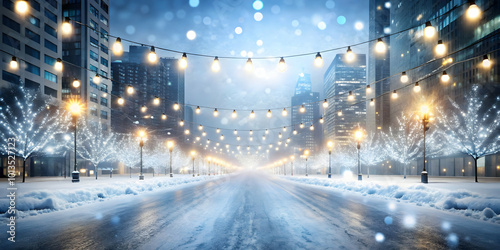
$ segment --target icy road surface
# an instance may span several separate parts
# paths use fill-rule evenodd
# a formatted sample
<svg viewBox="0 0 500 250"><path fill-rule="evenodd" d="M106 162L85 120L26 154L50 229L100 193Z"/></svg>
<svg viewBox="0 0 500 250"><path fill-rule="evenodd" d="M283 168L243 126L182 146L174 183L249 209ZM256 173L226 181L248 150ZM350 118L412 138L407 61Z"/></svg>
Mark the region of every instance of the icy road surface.
<svg viewBox="0 0 500 250"><path fill-rule="evenodd" d="M2 249L20 248L47 249L331 249L381 249L385 248L406 249L412 248L441 249L453 247L473 249L500 249L500 225L469 218L431 208L418 207L412 204L404 204L379 198L365 197L358 194L305 185L254 172L244 172L223 178L182 187L176 190L167 190L117 198L62 211L23 218L17 221L16 243L6 245L7 241L2 239Z"/></svg>

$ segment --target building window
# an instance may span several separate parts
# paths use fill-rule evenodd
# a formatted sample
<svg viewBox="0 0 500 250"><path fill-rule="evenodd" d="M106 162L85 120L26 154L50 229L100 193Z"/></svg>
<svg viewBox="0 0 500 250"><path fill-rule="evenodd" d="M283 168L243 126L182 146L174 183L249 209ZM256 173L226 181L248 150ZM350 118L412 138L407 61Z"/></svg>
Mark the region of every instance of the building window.
<svg viewBox="0 0 500 250"><path fill-rule="evenodd" d="M57 23L57 15L53 14L53 13L46 9L45 8L44 14L45 12L45 16L54 22Z"/></svg>
<svg viewBox="0 0 500 250"><path fill-rule="evenodd" d="M90 108L90 111L91 115L96 116L97 116L97 109L95 108Z"/></svg>
<svg viewBox="0 0 500 250"><path fill-rule="evenodd" d="M104 12L108 14L109 10L109 8L107 4L103 1L101 1L101 7Z"/></svg>
<svg viewBox="0 0 500 250"><path fill-rule="evenodd" d="M94 20L90 19L89 21L89 25L91 29L92 29L94 33L98 35L99 25Z"/></svg>
<svg viewBox="0 0 500 250"><path fill-rule="evenodd" d="M47 55L44 55L44 62L49 65L52 66L54 66L56 61L56 59Z"/></svg>
<svg viewBox="0 0 500 250"><path fill-rule="evenodd" d="M56 9L57 9L57 1L55 0L46 0L47 4L48 3Z"/></svg>
<svg viewBox="0 0 500 250"><path fill-rule="evenodd" d="M11 19L4 15L3 15L2 19L2 23L6 26L19 33L20 33L20 24Z"/></svg>
<svg viewBox="0 0 500 250"><path fill-rule="evenodd" d="M108 85L106 84L101 84L101 86L100 90L107 93L108 91Z"/></svg>
<svg viewBox="0 0 500 250"><path fill-rule="evenodd" d="M98 40L94 38L91 36L90 37L90 42L91 46L92 46L96 48L98 48L99 44Z"/></svg>
<svg viewBox="0 0 500 250"><path fill-rule="evenodd" d="M106 107L108 106L108 100L106 98L102 97L101 98L100 104L103 106L107 106Z"/></svg>
<svg viewBox="0 0 500 250"><path fill-rule="evenodd" d="M40 76L40 69L39 67L27 62L25 62L26 66L25 70L28 72L29 72L36 75Z"/></svg>
<svg viewBox="0 0 500 250"><path fill-rule="evenodd" d="M12 47L18 50L20 50L20 44L19 40L16 39L10 36L5 34L6 33L2 33L2 39L3 43Z"/></svg>
<svg viewBox="0 0 500 250"><path fill-rule="evenodd" d="M102 70L100 71L100 75L106 78L108 77L108 73L106 71Z"/></svg>
<svg viewBox="0 0 500 250"><path fill-rule="evenodd" d="M40 84L34 81L30 80L26 78L25 81L25 87L29 89L39 90L38 89L40 88Z"/></svg>
<svg viewBox="0 0 500 250"><path fill-rule="evenodd" d="M34 0L30 0L29 2L29 6L30 6L34 9L38 11L40 11L40 3Z"/></svg>
<svg viewBox="0 0 500 250"><path fill-rule="evenodd" d="M99 11L92 5L90 5L90 10L89 8L90 14L91 14L98 18L99 18Z"/></svg>
<svg viewBox="0 0 500 250"><path fill-rule="evenodd" d="M27 28L25 28L25 36L31 40L37 43L40 43L40 35L39 35L32 31Z"/></svg>
<svg viewBox="0 0 500 250"><path fill-rule="evenodd" d="M98 62L99 58L98 54L91 50L90 50L89 54L91 59L92 59L97 62Z"/></svg>
<svg viewBox="0 0 500 250"><path fill-rule="evenodd" d="M40 20L37 18L31 15L30 14L27 18L28 22L37 27L40 27Z"/></svg>
<svg viewBox="0 0 500 250"><path fill-rule="evenodd" d="M57 53L57 45L51 42L46 39L45 39L44 43L45 47Z"/></svg>
<svg viewBox="0 0 500 250"><path fill-rule="evenodd" d="M25 52L26 54L31 56L39 60L40 58L40 52L37 50L27 45L25 45Z"/></svg>
<svg viewBox="0 0 500 250"><path fill-rule="evenodd" d="M108 24L108 19L101 14L100 17L100 21L107 26Z"/></svg>
<svg viewBox="0 0 500 250"><path fill-rule="evenodd" d="M92 77L90 77L90 85L92 88L99 89L99 87L92 81Z"/></svg>
<svg viewBox="0 0 500 250"><path fill-rule="evenodd" d="M98 71L98 68L95 66L91 64L90 65L90 70L96 73L97 75Z"/></svg>
<svg viewBox="0 0 500 250"><path fill-rule="evenodd" d="M95 102L93 103L98 103L98 101L97 94L93 93L90 93L90 101Z"/></svg>
<svg viewBox="0 0 500 250"><path fill-rule="evenodd" d="M51 96L55 98L57 98L57 92L56 90L46 86L44 86L44 93L47 95Z"/></svg>
<svg viewBox="0 0 500 250"><path fill-rule="evenodd" d="M108 41L108 32L101 27L101 38L102 38L106 41Z"/></svg>
<svg viewBox="0 0 500 250"><path fill-rule="evenodd" d="M2 80L15 84L19 84L20 78L20 76L13 74L4 70L2 72Z"/></svg>
<svg viewBox="0 0 500 250"><path fill-rule="evenodd" d="M14 11L14 3L12 1L8 0L3 0L3 6L8 9L12 11Z"/></svg>
<svg viewBox="0 0 500 250"><path fill-rule="evenodd" d="M108 117L108 112L106 111L101 110L100 115L101 113L101 119L106 119L107 121Z"/></svg>
<svg viewBox="0 0 500 250"><path fill-rule="evenodd" d="M103 58L102 56L101 59L101 64L107 67L108 67L108 60Z"/></svg>
<svg viewBox="0 0 500 250"><path fill-rule="evenodd" d="M57 83L57 77L56 75L51 73L47 71L45 71L44 78L52 82Z"/></svg>
<svg viewBox="0 0 500 250"><path fill-rule="evenodd" d="M47 34L48 32L48 34L53 36L53 37L57 38L57 31L53 28L46 24L45 25L44 29Z"/></svg>
<svg viewBox="0 0 500 250"><path fill-rule="evenodd" d="M101 48L100 48L102 52L105 52L103 53L108 54L109 49L108 48L108 47L101 43Z"/></svg>

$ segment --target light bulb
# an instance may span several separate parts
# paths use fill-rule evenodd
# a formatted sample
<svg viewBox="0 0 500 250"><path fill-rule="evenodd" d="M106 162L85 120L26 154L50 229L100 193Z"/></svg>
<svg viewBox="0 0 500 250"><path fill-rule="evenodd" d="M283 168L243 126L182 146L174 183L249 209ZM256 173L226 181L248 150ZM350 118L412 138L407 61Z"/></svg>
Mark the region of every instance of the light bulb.
<svg viewBox="0 0 500 250"><path fill-rule="evenodd" d="M195 108L195 113L198 114L202 113L201 112L201 109L198 105L196 109Z"/></svg>
<svg viewBox="0 0 500 250"><path fill-rule="evenodd" d="M269 132L267 128L265 131L265 134L269 134Z"/></svg>
<svg viewBox="0 0 500 250"><path fill-rule="evenodd" d="M281 116L287 116L288 112L287 112L286 108L284 108L281 114L283 115Z"/></svg>
<svg viewBox="0 0 500 250"><path fill-rule="evenodd" d="M299 112L302 113L304 113L306 110L304 105L301 105L300 109L299 107Z"/></svg>
<svg viewBox="0 0 500 250"><path fill-rule="evenodd" d="M179 67L182 69L186 69L188 65L187 58L187 54L185 53L184 52L180 60L179 61Z"/></svg>
<svg viewBox="0 0 500 250"><path fill-rule="evenodd" d="M375 102L373 98L370 100L370 106L374 106Z"/></svg>
<svg viewBox="0 0 500 250"><path fill-rule="evenodd" d="M162 113L161 119L164 120L166 120L167 119L167 115L164 113Z"/></svg>
<svg viewBox="0 0 500 250"><path fill-rule="evenodd" d="M144 104L141 108L141 112L143 112L143 113L147 111L147 108Z"/></svg>
<svg viewBox="0 0 500 250"><path fill-rule="evenodd" d="M218 72L220 69L220 65L218 57L216 56L214 59L213 64L212 62L211 68L213 72Z"/></svg>
<svg viewBox="0 0 500 250"><path fill-rule="evenodd" d="M282 130L284 131L282 132L286 132L287 129L285 125Z"/></svg>
<svg viewBox="0 0 500 250"><path fill-rule="evenodd" d="M158 58L155 52L155 50L154 46L152 46L149 54L148 55L148 59L151 63L155 63L156 62Z"/></svg>
<svg viewBox="0 0 500 250"><path fill-rule="evenodd" d="M189 135L190 133L189 129L186 129L185 132L186 135Z"/></svg>
<svg viewBox="0 0 500 250"><path fill-rule="evenodd" d="M180 106L176 101L173 106L173 109L177 111L178 110L180 109Z"/></svg>
<svg viewBox="0 0 500 250"><path fill-rule="evenodd" d="M124 99L120 97L118 97L117 102L119 105L123 105L124 103Z"/></svg>
<svg viewBox="0 0 500 250"><path fill-rule="evenodd" d="M314 129L314 125L311 124L309 128L312 132Z"/></svg>
<svg viewBox="0 0 500 250"><path fill-rule="evenodd" d="M470 4L469 8L467 10L467 17L470 19L476 19L481 14L481 10L479 8L475 3L473 0Z"/></svg>
<svg viewBox="0 0 500 250"><path fill-rule="evenodd" d="M443 71L441 78L441 81L446 83L447 82L450 80L450 76L448 75L446 71Z"/></svg>
<svg viewBox="0 0 500 250"><path fill-rule="evenodd" d="M54 65L54 69L57 71L62 71L63 67L62 60L63 59L57 58L55 63Z"/></svg>
<svg viewBox="0 0 500 250"><path fill-rule="evenodd" d="M220 140L224 140L224 135L221 135L220 138Z"/></svg>
<svg viewBox="0 0 500 250"><path fill-rule="evenodd" d="M220 129L218 127L216 130L216 133L220 133Z"/></svg>
<svg viewBox="0 0 500 250"><path fill-rule="evenodd" d="M346 53L345 56L345 58L347 62L351 62L355 59L355 55L352 51L349 45Z"/></svg>
<svg viewBox="0 0 500 250"><path fill-rule="evenodd" d="M71 33L72 29L70 22L69 24L70 19L69 17L65 17L65 18L62 24L62 28L63 34L67 35Z"/></svg>
<svg viewBox="0 0 500 250"><path fill-rule="evenodd" d="M435 49L435 51L438 55L442 55L446 52L446 48L442 41L443 40L439 40L437 45Z"/></svg>
<svg viewBox="0 0 500 250"><path fill-rule="evenodd" d="M396 90L394 90L392 94L392 98L394 99L398 98L398 95Z"/></svg>
<svg viewBox="0 0 500 250"><path fill-rule="evenodd" d="M323 65L323 60L321 54L318 52L316 55L314 62L315 66L320 67Z"/></svg>
<svg viewBox="0 0 500 250"><path fill-rule="evenodd" d="M262 137L262 140L266 140L266 136L264 134Z"/></svg>
<svg viewBox="0 0 500 250"><path fill-rule="evenodd" d="M488 55L484 55L483 57L482 66L485 68L489 68L491 66L491 62L488 57Z"/></svg>
<svg viewBox="0 0 500 250"><path fill-rule="evenodd" d="M279 71L283 72L286 71L286 65L285 61L283 57L281 57L279 62L278 67Z"/></svg>
<svg viewBox="0 0 500 250"><path fill-rule="evenodd" d="M18 69L19 65L16 57L14 56L12 56L10 63L10 65L9 63L11 69L16 70Z"/></svg>
<svg viewBox="0 0 500 250"><path fill-rule="evenodd" d="M232 115L231 115L233 119L237 118L237 114L236 110L233 110Z"/></svg>
<svg viewBox="0 0 500 250"><path fill-rule="evenodd" d="M133 94L134 92L134 88L130 85L128 85L127 88L127 93L129 94Z"/></svg>
<svg viewBox="0 0 500 250"><path fill-rule="evenodd" d="M199 131L203 130L203 126L201 124L198 126L198 130L201 130Z"/></svg>
<svg viewBox="0 0 500 250"><path fill-rule="evenodd" d="M430 21L427 21L425 24L424 33L425 37L430 38L434 36L436 32L436 30L434 26L433 27Z"/></svg>
<svg viewBox="0 0 500 250"><path fill-rule="evenodd" d="M338 112L338 116L342 116L343 115L341 110L339 111Z"/></svg>
<svg viewBox="0 0 500 250"><path fill-rule="evenodd" d="M375 46L375 49L377 53L384 53L386 50L386 46L384 42L383 42L381 38L378 38L378 40Z"/></svg>
<svg viewBox="0 0 500 250"><path fill-rule="evenodd" d="M95 78L94 76L92 80L95 84L99 84L101 81L100 76L96 73Z"/></svg>
<svg viewBox="0 0 500 250"><path fill-rule="evenodd" d="M204 131L202 133L203 138L204 137L208 134Z"/></svg>
<svg viewBox="0 0 500 250"><path fill-rule="evenodd" d="M219 113L217 109L216 107L213 113L213 116L216 117L220 114Z"/></svg>
<svg viewBox="0 0 500 250"><path fill-rule="evenodd" d="M302 123L300 123L299 128L303 129L304 128L304 124Z"/></svg>
<svg viewBox="0 0 500 250"><path fill-rule="evenodd" d="M116 55L121 55L123 52L123 47L121 42L121 38L119 37L118 37L113 45L113 53Z"/></svg>
<svg viewBox="0 0 500 250"><path fill-rule="evenodd" d="M297 130L294 129L292 133L294 134L292 135L297 135L298 131L297 133Z"/></svg>
<svg viewBox="0 0 500 250"><path fill-rule="evenodd" d="M15 5L15 8L17 12L21 14L25 14L26 13L28 9L28 5L27 1L19 0L18 0Z"/></svg>
<svg viewBox="0 0 500 250"><path fill-rule="evenodd" d="M417 93L421 91L421 88L418 82L416 82L413 89L414 92Z"/></svg>
<svg viewBox="0 0 500 250"><path fill-rule="evenodd" d="M159 105L160 103L160 98L155 96L154 100L153 101L154 105Z"/></svg>
<svg viewBox="0 0 500 250"><path fill-rule="evenodd" d="M402 72L400 79L401 82L403 83L407 83L409 79L406 73L407 72Z"/></svg>
<svg viewBox="0 0 500 250"><path fill-rule="evenodd" d="M240 136L237 136L236 140L237 138L237 141L240 141L241 140Z"/></svg>
<svg viewBox="0 0 500 250"><path fill-rule="evenodd" d="M255 118L255 114L253 110L252 110L250 114L250 118L252 119Z"/></svg>
<svg viewBox="0 0 500 250"><path fill-rule="evenodd" d="M353 101L354 100L354 96L352 92L353 91L349 91L348 98L349 101Z"/></svg>
<svg viewBox="0 0 500 250"><path fill-rule="evenodd" d="M182 120L179 121L179 126L182 126L180 127L184 126L185 122Z"/></svg>
<svg viewBox="0 0 500 250"><path fill-rule="evenodd" d="M273 117L272 116L272 114L271 110L268 110L267 114L265 115L269 118Z"/></svg>
<svg viewBox="0 0 500 250"><path fill-rule="evenodd" d="M329 104L327 100L328 99L325 99L322 105L323 105L323 108L328 108Z"/></svg>
<svg viewBox="0 0 500 250"><path fill-rule="evenodd" d="M282 138L282 134L280 133L279 132L278 138Z"/></svg>
<svg viewBox="0 0 500 250"><path fill-rule="evenodd" d="M366 88L366 93L371 93L371 89L370 85L367 85Z"/></svg>
<svg viewBox="0 0 500 250"><path fill-rule="evenodd" d="M233 135L237 135L237 130L235 129L233 133L235 134Z"/></svg>
<svg viewBox="0 0 500 250"><path fill-rule="evenodd" d="M250 130L249 133L249 135L253 135L253 130Z"/></svg>
<svg viewBox="0 0 500 250"><path fill-rule="evenodd" d="M80 87L80 81L78 79L74 79L72 83L72 85L75 89L76 88Z"/></svg>
<svg viewBox="0 0 500 250"><path fill-rule="evenodd" d="M324 121L323 117L320 117L319 122L321 124L325 123L324 122Z"/></svg>
<svg viewBox="0 0 500 250"><path fill-rule="evenodd" d="M245 65L245 69L248 71L252 71L253 69L253 64L251 58L248 58L248 59Z"/></svg>

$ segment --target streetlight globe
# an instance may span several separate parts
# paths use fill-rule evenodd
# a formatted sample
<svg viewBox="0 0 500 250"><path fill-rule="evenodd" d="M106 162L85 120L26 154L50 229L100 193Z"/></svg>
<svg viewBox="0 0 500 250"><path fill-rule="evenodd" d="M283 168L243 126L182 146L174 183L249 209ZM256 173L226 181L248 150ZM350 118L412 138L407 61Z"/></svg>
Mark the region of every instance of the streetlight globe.
<svg viewBox="0 0 500 250"><path fill-rule="evenodd" d="M359 141L361 140L363 136L363 132L361 130L357 130L355 133L355 138Z"/></svg>
<svg viewBox="0 0 500 250"><path fill-rule="evenodd" d="M333 146L333 141L328 141L327 144L328 148L330 148L330 150Z"/></svg>
<svg viewBox="0 0 500 250"><path fill-rule="evenodd" d="M71 114L75 116L80 114L81 112L81 108L82 110L81 104L77 101L70 101L69 106L68 104L68 108L71 113Z"/></svg>
<svg viewBox="0 0 500 250"><path fill-rule="evenodd" d="M429 111L429 107L426 105L422 105L421 108L421 110L420 110L422 114L427 114Z"/></svg>
<svg viewBox="0 0 500 250"><path fill-rule="evenodd" d="M310 151L309 150L305 150L304 153L305 156L307 157L310 153Z"/></svg>
<svg viewBox="0 0 500 250"><path fill-rule="evenodd" d="M145 131L141 130L139 132L139 136L141 139L145 137Z"/></svg>

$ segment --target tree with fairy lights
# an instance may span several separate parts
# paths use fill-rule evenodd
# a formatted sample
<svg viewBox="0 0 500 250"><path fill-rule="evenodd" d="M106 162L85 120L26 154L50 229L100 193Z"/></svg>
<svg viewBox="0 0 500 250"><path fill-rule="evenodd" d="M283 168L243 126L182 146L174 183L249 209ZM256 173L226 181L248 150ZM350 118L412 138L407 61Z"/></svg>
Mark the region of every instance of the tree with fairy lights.
<svg viewBox="0 0 500 250"><path fill-rule="evenodd" d="M383 149L380 142L380 138L371 131L363 140L360 149L360 159L361 163L367 167L367 173L369 179L370 171L370 166L373 166L383 161L386 157L385 151Z"/></svg>
<svg viewBox="0 0 500 250"><path fill-rule="evenodd" d="M125 134L118 137L116 150L114 153L114 157L116 161L122 162L125 166L129 168L131 174L131 168L136 166L140 161L139 139L136 135L132 134Z"/></svg>
<svg viewBox="0 0 500 250"><path fill-rule="evenodd" d="M77 136L77 152L80 157L91 162L94 167L95 171L95 176L97 180L98 176L98 165L103 162L108 162L112 160L112 157L116 149L115 150L116 137L114 133L106 131L103 127L101 121L93 122L86 121L85 119L79 119L79 123L80 130Z"/></svg>
<svg viewBox="0 0 500 250"><path fill-rule="evenodd" d="M481 95L481 90L479 85L473 85L470 94L466 95L464 104L460 105L456 101L449 99L451 107L445 110L442 109L438 110L438 115L439 125L443 127L442 134L448 142L450 147L454 148L458 151L471 156L474 160L475 182L478 182L477 164L477 160L483 156L496 153L500 151L500 136L497 131L500 131L500 112L499 108L500 97L495 97L494 100L487 95ZM485 102L493 101L493 104L486 104Z"/></svg>
<svg viewBox="0 0 500 250"><path fill-rule="evenodd" d="M64 120L69 120L69 116L63 111L57 108L57 106L51 104L51 99L46 97L41 96L40 91L29 90L22 86L6 90L0 90L6 92L3 98L0 98L0 140L5 140L0 145L0 149L4 152L11 151L16 155L23 158L23 177L22 181L25 182L26 172L26 161L35 153L43 151L46 146L53 140L55 134L66 132L68 123ZM7 142L8 138L15 138L15 148L10 148Z"/></svg>

